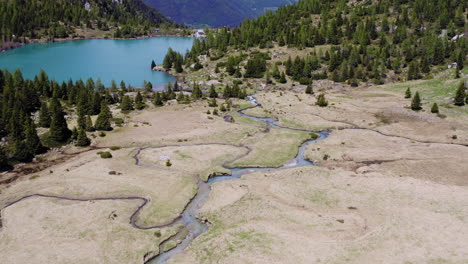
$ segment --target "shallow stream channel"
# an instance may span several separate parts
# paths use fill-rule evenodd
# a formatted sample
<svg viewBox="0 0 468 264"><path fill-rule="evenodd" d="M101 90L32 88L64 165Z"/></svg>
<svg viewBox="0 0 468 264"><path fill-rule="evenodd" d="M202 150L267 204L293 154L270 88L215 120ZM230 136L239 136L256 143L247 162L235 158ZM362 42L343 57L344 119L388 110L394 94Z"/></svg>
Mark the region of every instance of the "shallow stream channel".
<svg viewBox="0 0 468 264"><path fill-rule="evenodd" d="M243 111L247 109L261 106L253 96L248 96L248 99L254 106L238 111L239 114L253 120L262 122L273 128L285 129L315 133L319 135L317 139L306 141L300 147L297 155L293 160L286 162L283 166L276 168L229 168L231 175L216 176L212 177L207 181L200 180L198 183L198 191L194 198L191 200L182 213L180 218L177 222L184 226L177 234L160 245L160 254L146 262L148 264L161 264L166 263L169 259L185 250L195 238L208 231L208 224L197 218L198 212L205 202L211 190L211 185L216 182L227 181L237 179L244 175L260 171L271 171L308 166L314 166L313 162L306 160L304 156L306 148L308 145L324 139L329 135L328 131L317 132L305 130L284 127L274 124L278 121L271 118L259 118L245 114ZM173 248L164 252L168 242L174 244L174 240L180 242Z"/></svg>

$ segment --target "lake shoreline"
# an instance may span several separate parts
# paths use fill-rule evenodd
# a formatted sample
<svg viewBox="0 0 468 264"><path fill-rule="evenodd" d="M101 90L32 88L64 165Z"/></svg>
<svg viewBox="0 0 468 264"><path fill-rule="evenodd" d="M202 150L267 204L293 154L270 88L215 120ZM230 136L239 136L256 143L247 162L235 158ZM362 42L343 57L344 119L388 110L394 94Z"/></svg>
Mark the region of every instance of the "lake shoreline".
<svg viewBox="0 0 468 264"><path fill-rule="evenodd" d="M95 38L91 39L77 38L60 39L48 44L39 42L29 43L34 45L23 45L21 49L10 52L0 53L0 64L11 72L21 68L24 77L33 78L43 69L50 77L58 82L91 78L100 79L106 87L110 87L112 79L117 82L122 80L133 87L142 87L145 80L155 85L154 89L163 90L162 86L170 82L181 81L180 77L172 72L155 72L150 69L149 65L152 60L156 60L160 64L170 47L179 52L183 53L191 49L193 42L193 37L187 36L165 36L161 34L135 38L130 41L121 41L122 39L111 39ZM47 64L40 64L46 60Z"/></svg>
<svg viewBox="0 0 468 264"><path fill-rule="evenodd" d="M2 46L0 49L0 53L4 53L32 44L46 44L60 42L76 41L83 40L132 40L145 39L159 37L190 37L193 35L173 34L149 34L151 35L146 35L133 38L117 38L111 37L113 38L101 37L71 37L55 39L51 41L44 39L37 39L27 40L27 43L18 42L14 42L10 44L11 46L7 48Z"/></svg>

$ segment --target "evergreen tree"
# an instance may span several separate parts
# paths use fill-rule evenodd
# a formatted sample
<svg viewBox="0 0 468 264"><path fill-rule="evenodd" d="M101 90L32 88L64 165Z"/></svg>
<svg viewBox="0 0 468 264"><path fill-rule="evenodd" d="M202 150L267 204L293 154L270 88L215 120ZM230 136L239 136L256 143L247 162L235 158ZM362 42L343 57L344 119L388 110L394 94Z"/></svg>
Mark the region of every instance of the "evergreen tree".
<svg viewBox="0 0 468 264"><path fill-rule="evenodd" d="M279 82L283 84L287 82L286 76L284 72L282 72L280 77Z"/></svg>
<svg viewBox="0 0 468 264"><path fill-rule="evenodd" d="M313 90L312 85L307 85L306 90L305 88L305 93L308 94L313 94Z"/></svg>
<svg viewBox="0 0 468 264"><path fill-rule="evenodd" d="M141 110L144 109L145 105L143 101L143 98L140 92L138 90L138 92L135 98L135 107L137 110Z"/></svg>
<svg viewBox="0 0 468 264"><path fill-rule="evenodd" d="M77 111L78 112L77 121L78 128L82 129L86 129L86 114L85 116L84 111L79 105Z"/></svg>
<svg viewBox="0 0 468 264"><path fill-rule="evenodd" d="M26 129L25 134L25 141L27 149L28 152L33 156L36 154L40 153L43 149L43 147L37 134L36 128L34 122L29 118L28 118L25 125Z"/></svg>
<svg viewBox="0 0 468 264"><path fill-rule="evenodd" d="M212 98L216 98L218 97L218 93L217 93L215 88L213 84L210 86L209 95L209 97Z"/></svg>
<svg viewBox="0 0 468 264"><path fill-rule="evenodd" d="M408 99L412 97L411 91L409 87L408 87L405 93L405 98Z"/></svg>
<svg viewBox="0 0 468 264"><path fill-rule="evenodd" d="M87 115L85 118L85 130L89 132L91 132L95 131L91 117L92 116Z"/></svg>
<svg viewBox="0 0 468 264"><path fill-rule="evenodd" d="M153 104L156 106L163 106L163 101L161 97L161 94L158 92L156 92L154 96Z"/></svg>
<svg viewBox="0 0 468 264"><path fill-rule="evenodd" d="M71 136L71 132L68 128L67 123L65 119L62 107L58 99L54 97L51 101L50 108L51 113L52 117L51 122L49 133L49 138L53 144L61 143L65 143Z"/></svg>
<svg viewBox="0 0 468 264"><path fill-rule="evenodd" d="M89 146L91 142L89 138L87 137L86 132L82 129L80 129L78 133L77 140L75 144L75 146L77 146L82 147Z"/></svg>
<svg viewBox="0 0 468 264"><path fill-rule="evenodd" d="M459 75L462 70L463 70L464 66L464 57L465 57L463 53L461 52L459 52L457 59L457 65L456 70L458 77L457 75L458 79L460 77Z"/></svg>
<svg viewBox="0 0 468 264"><path fill-rule="evenodd" d="M50 127L51 117L48 107L46 102L42 102L41 105L41 107L39 113L39 126L41 127L48 128Z"/></svg>
<svg viewBox="0 0 468 264"><path fill-rule="evenodd" d="M120 107L122 111L130 111L134 109L132 99L128 96L124 96L122 99L122 101Z"/></svg>
<svg viewBox="0 0 468 264"><path fill-rule="evenodd" d="M419 94L419 92L416 92L412 100L411 105L411 109L415 111L421 110L422 109L421 104L421 100Z"/></svg>
<svg viewBox="0 0 468 264"><path fill-rule="evenodd" d="M459 85L454 98L454 104L458 106L462 106L465 105L465 100L466 94L465 90L464 81L460 82L460 85Z"/></svg>
<svg viewBox="0 0 468 264"><path fill-rule="evenodd" d="M105 102L104 101L101 105L101 110L96 120L95 126L96 130L105 131L111 131L112 129L111 123L110 121L112 117L112 114L109 108Z"/></svg>
<svg viewBox="0 0 468 264"><path fill-rule="evenodd" d="M324 107L328 106L328 102L325 97L325 93L324 95L323 93L319 95L317 99L316 104L317 106Z"/></svg>
<svg viewBox="0 0 468 264"><path fill-rule="evenodd" d="M6 153L3 148L0 148L0 171L2 171L9 170L11 167L8 162L8 158L6 154Z"/></svg>
<svg viewBox="0 0 468 264"><path fill-rule="evenodd" d="M156 64L154 60L152 60L151 65L151 69L154 69L156 66Z"/></svg>
<svg viewBox="0 0 468 264"><path fill-rule="evenodd" d="M217 103L216 98L212 98L209 102L209 107L217 107Z"/></svg>
<svg viewBox="0 0 468 264"><path fill-rule="evenodd" d="M30 162L34 156L30 151L25 141L17 139L16 141L15 139L14 152L14 158L19 161L22 162Z"/></svg>
<svg viewBox="0 0 468 264"><path fill-rule="evenodd" d="M147 82L145 86L145 91L150 92L153 90L153 84L151 82Z"/></svg>
<svg viewBox="0 0 468 264"><path fill-rule="evenodd" d="M431 108L431 113L439 113L439 109L437 103L434 103Z"/></svg>

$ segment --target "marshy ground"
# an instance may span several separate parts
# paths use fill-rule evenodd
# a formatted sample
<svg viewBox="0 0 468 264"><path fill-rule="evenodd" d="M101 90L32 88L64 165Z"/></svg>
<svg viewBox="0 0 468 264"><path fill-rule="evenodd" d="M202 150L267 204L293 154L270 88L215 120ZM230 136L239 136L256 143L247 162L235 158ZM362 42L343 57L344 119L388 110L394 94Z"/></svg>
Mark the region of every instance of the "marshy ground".
<svg viewBox="0 0 468 264"><path fill-rule="evenodd" d="M315 106L315 96L303 94L303 87L285 90L267 90L256 93L256 98L263 107L246 110L247 114L277 118L279 125L316 131L331 130L329 138L308 146L305 155L318 166L286 169L248 174L240 179L213 184L208 198L198 216L210 223L208 231L195 239L184 252L170 259L168 263L462 263L468 262L468 134L468 109L451 106L446 99L458 84L454 81L443 79L436 81L420 81L402 84L353 88L339 87L325 89L330 105L325 108ZM197 190L197 182L213 173L226 173L224 166L279 166L296 155L298 146L310 137L310 133L269 128L265 124L247 119L232 111L234 123L225 122L223 117L205 113L210 109L204 101L188 105L172 105L161 108L150 108L130 117L125 126L94 140L94 145L103 149L87 151L37 173L21 176L17 181L1 187L1 208L27 195L38 194L86 199L91 201L72 201L42 197L30 197L1 210L0 257L8 263L141 263L149 257L158 254L159 244L176 233L180 227L176 220ZM422 94L424 111L416 112L407 109L411 101L403 98L407 86ZM134 200L92 200L96 198L135 197L147 198L148 203L139 211L135 221L140 227L155 227L147 230L136 228L129 223L131 217L142 203ZM112 152L113 159L101 159L96 153L111 146L121 146ZM438 102L442 115L430 114L429 107L431 102ZM167 167L166 158L171 160L171 166ZM245 101L235 101L240 105L245 105Z"/></svg>

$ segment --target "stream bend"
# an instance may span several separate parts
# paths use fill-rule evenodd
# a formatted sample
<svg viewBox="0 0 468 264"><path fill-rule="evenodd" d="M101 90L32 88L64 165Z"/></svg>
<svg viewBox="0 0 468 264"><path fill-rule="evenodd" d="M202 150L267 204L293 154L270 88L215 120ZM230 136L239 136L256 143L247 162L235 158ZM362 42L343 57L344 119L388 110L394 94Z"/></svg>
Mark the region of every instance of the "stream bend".
<svg viewBox="0 0 468 264"><path fill-rule="evenodd" d="M207 182L200 180L198 182L198 192L188 204L180 216L183 227L177 234L170 239L160 244L159 250L160 254L146 262L148 264L161 264L166 263L169 259L185 250L196 237L208 231L208 227L207 223L201 221L197 216L199 210L205 202L211 190L212 183L237 179L247 174L260 171L269 171L308 166L314 166L313 162L305 159L304 155L307 146L316 142L324 139L329 135L329 131L325 131L317 132L280 126L275 124L278 121L271 118L261 118L248 115L242 111L261 106L253 96L248 96L248 101L254 105L238 111L239 114L252 120L262 122L273 128L307 132L320 134L318 138L304 142L299 148L298 153L294 159L285 163L282 167L274 168L240 167L231 168L224 166L225 168L230 170L230 175L212 176ZM178 245L164 253L164 249L167 243L171 243L171 241L175 241Z"/></svg>

